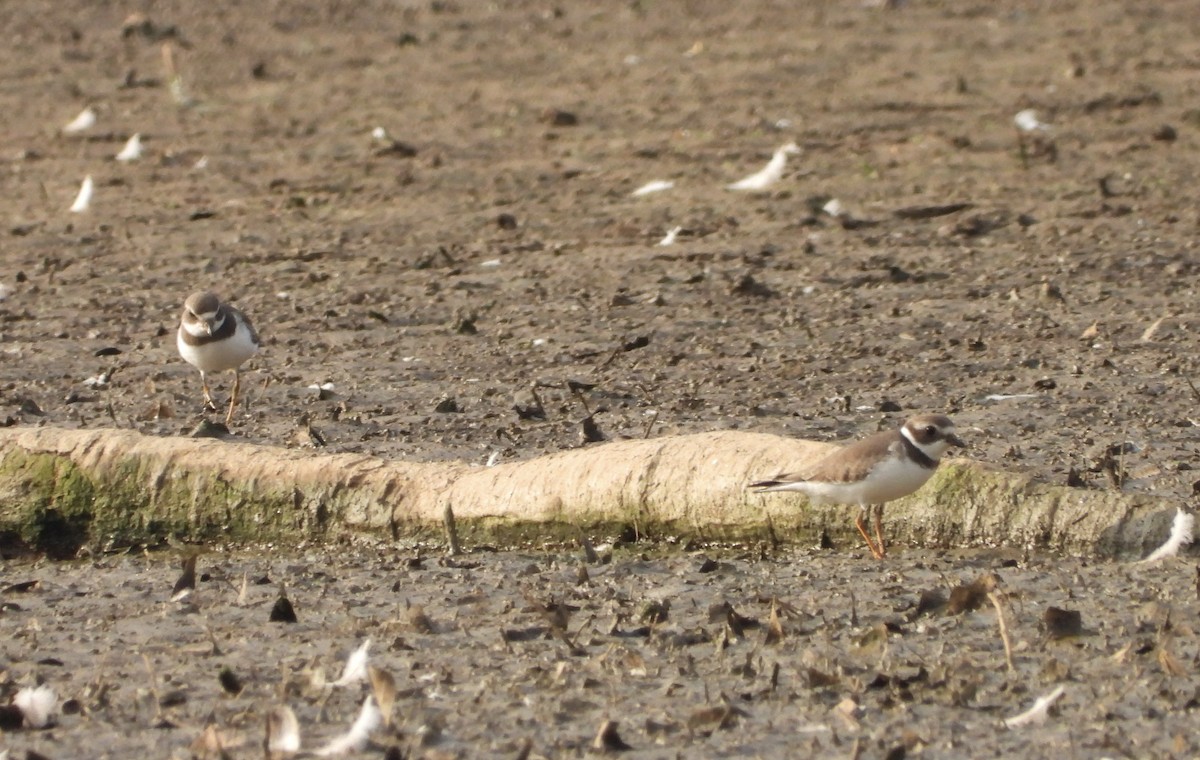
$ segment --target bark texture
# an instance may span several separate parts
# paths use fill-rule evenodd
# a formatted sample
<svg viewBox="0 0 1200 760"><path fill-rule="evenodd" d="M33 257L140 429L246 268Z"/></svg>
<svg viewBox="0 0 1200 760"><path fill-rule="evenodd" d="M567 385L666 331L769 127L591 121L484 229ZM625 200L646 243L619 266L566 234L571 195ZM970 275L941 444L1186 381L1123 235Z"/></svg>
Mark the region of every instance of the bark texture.
<svg viewBox="0 0 1200 760"><path fill-rule="evenodd" d="M746 483L802 466L831 449L827 444L733 431L609 443L486 468L458 463L411 463L358 455L328 454L206 439L149 437L127 430L65 430L46 427L0 429L0 539L67 557L84 545L96 549L174 538L250 542L331 538L361 530L401 537L441 535L448 506L464 540L514 546L531 540L575 537L579 530L635 530L640 536L720 539L775 538L785 542L816 543L824 537L843 547L856 543L852 507L807 505L801 495L747 493ZM1165 538L1176 506L1148 496L1053 486L963 460L947 461L921 492L887 506L887 528L891 544L945 547L1004 546L1112 556L1142 553Z"/></svg>

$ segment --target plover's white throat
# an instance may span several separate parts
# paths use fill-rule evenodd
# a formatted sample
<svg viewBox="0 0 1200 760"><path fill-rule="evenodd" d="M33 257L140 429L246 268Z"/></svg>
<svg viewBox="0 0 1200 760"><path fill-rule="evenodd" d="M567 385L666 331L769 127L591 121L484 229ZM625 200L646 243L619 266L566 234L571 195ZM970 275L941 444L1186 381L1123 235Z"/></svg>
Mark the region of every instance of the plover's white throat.
<svg viewBox="0 0 1200 760"><path fill-rule="evenodd" d="M881 432L848 445L832 453L804 472L783 475L749 485L760 492L795 491L805 493L812 502L856 505L861 508L855 523L872 554L878 559L886 556L882 532L883 503L909 495L919 489L933 474L942 456L950 447L965 445L955 434L954 423L945 415L920 415L908 419L900 429ZM868 534L865 525L866 513L874 508L875 543Z"/></svg>
<svg viewBox="0 0 1200 760"><path fill-rule="evenodd" d="M197 292L188 297L185 303L177 336L177 346L181 357L200 371L206 408L215 409L207 382L207 373L229 371L234 372L234 382L226 419L227 425L231 422L240 387L239 367L256 354L260 344L259 337L247 317L239 310L223 302L212 292Z"/></svg>

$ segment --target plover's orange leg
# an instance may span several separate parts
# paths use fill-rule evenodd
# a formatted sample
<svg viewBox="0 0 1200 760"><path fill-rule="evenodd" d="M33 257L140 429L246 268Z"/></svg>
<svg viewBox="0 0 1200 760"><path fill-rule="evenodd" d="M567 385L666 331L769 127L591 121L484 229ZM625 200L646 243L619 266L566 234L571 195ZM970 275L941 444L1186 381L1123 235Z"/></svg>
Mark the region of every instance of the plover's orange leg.
<svg viewBox="0 0 1200 760"><path fill-rule="evenodd" d="M885 555L882 546L876 546L867 531L863 512L860 511L855 521L856 526L873 556L877 559L883 559Z"/></svg>
<svg viewBox="0 0 1200 760"><path fill-rule="evenodd" d="M202 389L205 408L206 410L215 411L216 407L213 401L205 372L201 371Z"/></svg>
<svg viewBox="0 0 1200 760"><path fill-rule="evenodd" d="M882 516L884 508L883 504L874 505L874 527L875 535L880 553L880 557L886 555L886 547L882 532Z"/></svg>
<svg viewBox="0 0 1200 760"><path fill-rule="evenodd" d="M226 426L230 425L232 420L236 404L237 404L240 388L240 372L236 369L233 370L234 376L234 381L231 395L229 408L226 417Z"/></svg>

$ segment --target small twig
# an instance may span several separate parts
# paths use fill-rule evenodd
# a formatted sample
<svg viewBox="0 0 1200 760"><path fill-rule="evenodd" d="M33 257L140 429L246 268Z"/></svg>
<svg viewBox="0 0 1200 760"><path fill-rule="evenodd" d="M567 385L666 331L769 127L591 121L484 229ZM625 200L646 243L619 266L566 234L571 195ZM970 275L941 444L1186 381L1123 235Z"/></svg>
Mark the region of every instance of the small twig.
<svg viewBox="0 0 1200 760"><path fill-rule="evenodd" d="M657 420L658 414L657 410L650 410L648 417L648 421L645 428L643 436L644 440L649 438L654 425Z"/></svg>
<svg viewBox="0 0 1200 760"><path fill-rule="evenodd" d="M863 753L863 751L860 738L856 738L850 749L849 760L859 760Z"/></svg>
<svg viewBox="0 0 1200 760"><path fill-rule="evenodd" d="M451 504L447 503L444 510L443 519L446 534L447 544L447 551L449 556L460 556L462 552L459 542L454 515Z"/></svg>
<svg viewBox="0 0 1200 760"><path fill-rule="evenodd" d="M248 394L244 404L244 408L248 409L252 403L256 404L265 394L268 388L274 380L270 374L266 374L261 384L257 395L252 400Z"/></svg>
<svg viewBox="0 0 1200 760"><path fill-rule="evenodd" d="M599 556L589 538L583 533L582 528L579 528L580 535L579 540L584 551L585 561L589 564L599 564L600 560Z"/></svg>
<svg viewBox="0 0 1200 760"><path fill-rule="evenodd" d="M1200 403L1200 390L1197 389L1197 387L1190 377L1185 376L1184 378L1192 392L1196 400Z"/></svg>
<svg viewBox="0 0 1200 760"><path fill-rule="evenodd" d="M1169 315L1164 315L1155 320L1149 327L1145 329L1140 339L1141 342L1148 342L1152 341L1154 336L1168 318Z"/></svg>
<svg viewBox="0 0 1200 760"><path fill-rule="evenodd" d="M1122 432L1122 439L1120 445L1120 453L1118 461L1118 465L1119 489L1123 487L1126 481L1127 476L1125 466L1125 457L1127 448L1126 443L1128 439L1127 429Z"/></svg>
<svg viewBox="0 0 1200 760"><path fill-rule="evenodd" d="M568 383L568 389L582 405L585 412L586 417L593 417L593 414L581 390L572 383Z"/></svg>
<svg viewBox="0 0 1200 760"><path fill-rule="evenodd" d="M615 361L615 360L623 351L622 347L618 346L607 358L607 359L600 364L598 368L602 369L606 368Z"/></svg>
<svg viewBox="0 0 1200 760"><path fill-rule="evenodd" d="M773 550L778 551L780 547L780 541L777 535L770 515L766 515L766 528L769 541Z"/></svg>
<svg viewBox="0 0 1200 760"><path fill-rule="evenodd" d="M142 659L150 682L149 691L154 703L155 715L155 721L161 719L162 715L162 703L160 697L156 672L148 655L143 654Z"/></svg>
<svg viewBox="0 0 1200 760"><path fill-rule="evenodd" d="M265 729L261 745L264 755L264 760L272 760L273 753L271 750L273 715L269 714L264 718L264 725Z"/></svg>
<svg viewBox="0 0 1200 760"><path fill-rule="evenodd" d="M186 94L183 79L175 63L172 45L168 42L163 44L161 50L163 63L167 76L167 80L170 93L177 106L185 108L192 105L192 99Z"/></svg>
<svg viewBox="0 0 1200 760"><path fill-rule="evenodd" d="M166 73L168 81L175 79L180 75L174 61L173 49L170 43L164 43L161 47L161 52L164 69Z"/></svg>
<svg viewBox="0 0 1200 760"><path fill-rule="evenodd" d="M536 405L536 409L540 410L543 420L546 416L545 411L545 407L537 391L537 383L531 386L530 391L532 397Z"/></svg>
<svg viewBox="0 0 1200 760"><path fill-rule="evenodd" d="M997 612L998 625L1000 634L1004 648L1007 670L1011 673L1016 671L1013 660L1012 649L1005 614L1005 606L1000 594L995 591L989 591L987 595Z"/></svg>

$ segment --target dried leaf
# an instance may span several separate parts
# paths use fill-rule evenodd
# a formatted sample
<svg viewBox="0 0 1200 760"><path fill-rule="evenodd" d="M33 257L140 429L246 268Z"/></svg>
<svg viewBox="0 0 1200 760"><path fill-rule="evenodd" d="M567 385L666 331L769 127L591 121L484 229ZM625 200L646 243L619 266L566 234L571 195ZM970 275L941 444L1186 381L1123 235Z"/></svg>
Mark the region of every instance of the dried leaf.
<svg viewBox="0 0 1200 760"><path fill-rule="evenodd" d="M371 685L373 694L380 711L384 725L389 727L397 693L394 678L387 670L373 666L368 666L368 675Z"/></svg>
<svg viewBox="0 0 1200 760"><path fill-rule="evenodd" d="M233 670L226 666L221 669L218 676L219 681L224 691L229 694L236 696L243 691L244 685L241 679L235 674Z"/></svg>
<svg viewBox="0 0 1200 760"><path fill-rule="evenodd" d="M947 608L948 614L955 615L975 610L987 600L987 594L999 586L999 577L988 571L969 584L957 586L951 590Z"/></svg>
<svg viewBox="0 0 1200 760"><path fill-rule="evenodd" d="M617 721L606 720L602 724L592 744L594 750L604 753L618 752L632 749L632 747L623 741L617 731Z"/></svg>
<svg viewBox="0 0 1200 760"><path fill-rule="evenodd" d="M1178 677L1186 675L1187 669L1185 665L1176 657L1171 652L1165 643L1158 646L1157 651L1157 659L1160 666L1166 675L1173 677Z"/></svg>
<svg viewBox="0 0 1200 760"><path fill-rule="evenodd" d="M13 698L12 703L22 711L25 724L31 728L38 729L46 728L56 723L59 710L58 698L54 690L49 686L44 684L36 687L27 687L19 690Z"/></svg>
<svg viewBox="0 0 1200 760"><path fill-rule="evenodd" d="M428 634L436 633L433 621L426 614L422 605L414 605L409 608L408 613L409 623L411 627L419 633Z"/></svg>
<svg viewBox="0 0 1200 760"><path fill-rule="evenodd" d="M1049 709L1062 695L1065 689L1060 685L1047 695L1038 698L1030 709L1004 721L1004 725L1009 728L1014 728L1034 723L1044 722L1047 717Z"/></svg>
<svg viewBox="0 0 1200 760"><path fill-rule="evenodd" d="M298 752L301 746L301 740L298 721L293 711L288 706L278 706L267 715L267 733L266 748L270 758L286 758Z"/></svg>
<svg viewBox="0 0 1200 760"><path fill-rule="evenodd" d="M1140 338L1140 342L1150 342L1169 316L1164 315L1153 322L1143 333Z"/></svg>
<svg viewBox="0 0 1200 760"><path fill-rule="evenodd" d="M382 716L379 709L375 704L373 696L368 696L364 701L358 716L355 721L347 732L331 741L315 753L318 756L336 756L362 750L366 747L370 734L382 724Z"/></svg>
<svg viewBox="0 0 1200 760"><path fill-rule="evenodd" d="M765 645L773 645L782 642L786 636L780 618L778 605L774 599L772 603L764 641Z"/></svg>
<svg viewBox="0 0 1200 760"><path fill-rule="evenodd" d="M1059 639L1081 635L1083 631L1081 612L1074 610L1069 610L1051 606L1046 608L1042 621L1043 629L1047 637L1051 639Z"/></svg>
<svg viewBox="0 0 1200 760"><path fill-rule="evenodd" d="M341 675L338 680L330 684L335 687L340 687L362 682L367 679L368 651L372 642L369 636L348 658Z"/></svg>
<svg viewBox="0 0 1200 760"><path fill-rule="evenodd" d="M190 554L182 559L181 564L181 574L174 585L171 600L174 601L180 601L187 597L195 588L196 584L196 570L197 554Z"/></svg>

